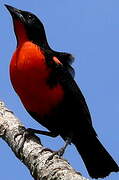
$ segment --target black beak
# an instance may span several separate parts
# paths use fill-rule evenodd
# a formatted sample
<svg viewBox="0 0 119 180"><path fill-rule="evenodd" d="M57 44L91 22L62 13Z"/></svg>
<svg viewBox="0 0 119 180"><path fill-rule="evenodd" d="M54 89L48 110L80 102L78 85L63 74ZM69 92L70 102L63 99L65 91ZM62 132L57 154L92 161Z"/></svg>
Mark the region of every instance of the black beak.
<svg viewBox="0 0 119 180"><path fill-rule="evenodd" d="M11 15L13 19L13 20L17 19L21 21L22 22L26 21L25 20L22 14L22 11L11 6L5 4L6 9L7 8Z"/></svg>

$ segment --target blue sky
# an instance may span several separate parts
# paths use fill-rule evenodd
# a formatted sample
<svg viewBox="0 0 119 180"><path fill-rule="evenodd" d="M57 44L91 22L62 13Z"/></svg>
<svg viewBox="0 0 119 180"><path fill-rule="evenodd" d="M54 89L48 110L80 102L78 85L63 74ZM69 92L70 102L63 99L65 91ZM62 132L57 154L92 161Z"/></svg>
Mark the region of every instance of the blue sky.
<svg viewBox="0 0 119 180"><path fill-rule="evenodd" d="M0 20L1 24L0 43L0 74L1 79L0 88L0 99L4 101L10 109L14 111L15 115L20 118L26 127L30 127L38 129L45 129L33 120L25 110L18 97L15 93L11 85L9 78L9 64L12 54L16 47L16 40L13 32L12 21L8 11L5 9L4 4L8 4L21 9L30 11L36 14L44 24L49 43L54 50L70 52L75 56L75 61L73 65L75 69L76 73L75 79L83 92L90 110L93 121L93 124L101 141L116 161L119 164L119 1L117 0L61 0L35 0L31 1L27 0L23 1L7 0L1 0L0 5ZM16 180L26 179L33 180L29 172L25 167L14 155L8 146L0 139L0 179L7 179ZM86 169L78 153L73 145L68 147L64 156L76 170L80 171L85 177L89 177ZM43 144L47 147L54 149L60 148L64 143L60 136L54 139L48 137L40 136ZM119 179L119 173L114 173L103 180L115 180Z"/></svg>

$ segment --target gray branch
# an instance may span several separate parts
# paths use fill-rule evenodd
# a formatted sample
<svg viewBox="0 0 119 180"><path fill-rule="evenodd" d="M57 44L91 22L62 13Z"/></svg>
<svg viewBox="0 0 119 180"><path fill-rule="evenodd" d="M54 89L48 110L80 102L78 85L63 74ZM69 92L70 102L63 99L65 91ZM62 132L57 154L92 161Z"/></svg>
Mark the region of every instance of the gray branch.
<svg viewBox="0 0 119 180"><path fill-rule="evenodd" d="M6 141L6 143L10 146L12 150L15 154L21 161L23 163L27 166L30 171L31 174L35 180L88 180L85 178L79 173L74 170L67 161L62 158L58 158L60 157L56 155L51 159L49 161L48 158L52 155L52 151L42 146L40 140L37 136L33 135L28 136L25 140L25 141L22 147L21 144L23 136L23 132L25 128L21 122L14 116L13 112L12 112L6 108L3 102L0 102L0 137L2 137L2 139Z"/></svg>

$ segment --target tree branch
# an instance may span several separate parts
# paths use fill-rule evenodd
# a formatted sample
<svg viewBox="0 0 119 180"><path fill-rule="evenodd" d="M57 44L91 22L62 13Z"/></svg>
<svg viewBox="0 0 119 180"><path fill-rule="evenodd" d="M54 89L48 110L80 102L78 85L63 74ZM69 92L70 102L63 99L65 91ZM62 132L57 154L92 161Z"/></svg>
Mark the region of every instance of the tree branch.
<svg viewBox="0 0 119 180"><path fill-rule="evenodd" d="M23 136L19 134L23 134L23 130L25 130L25 128L21 122L14 116L13 112L12 112L6 108L3 102L0 102L0 136L5 140L17 157L18 158L27 166L30 171L31 175L33 176L35 180L82 180L86 180L86 178L82 177L82 175L74 170L69 164L67 161L62 158L58 158L60 157L56 155L52 158L54 159L48 160L48 159L52 154L52 150L47 149L42 146L40 140L37 136L33 135L28 136L25 141L23 146L21 146L21 144Z"/></svg>

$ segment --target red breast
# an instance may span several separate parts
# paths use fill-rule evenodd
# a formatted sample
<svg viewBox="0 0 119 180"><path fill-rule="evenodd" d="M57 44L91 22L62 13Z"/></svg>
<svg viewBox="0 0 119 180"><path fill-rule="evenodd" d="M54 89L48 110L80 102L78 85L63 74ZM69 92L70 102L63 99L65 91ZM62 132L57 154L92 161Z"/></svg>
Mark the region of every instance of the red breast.
<svg viewBox="0 0 119 180"><path fill-rule="evenodd" d="M58 84L54 87L53 88L48 85L47 81L49 77L52 70L47 65L43 51L36 45L29 41L26 41L19 46L15 52L12 58L10 65L10 73L11 81L15 90L20 97L20 98L26 109L32 112L36 112L41 116L43 116L50 113L54 107L55 108L62 100L64 94L62 86Z"/></svg>

